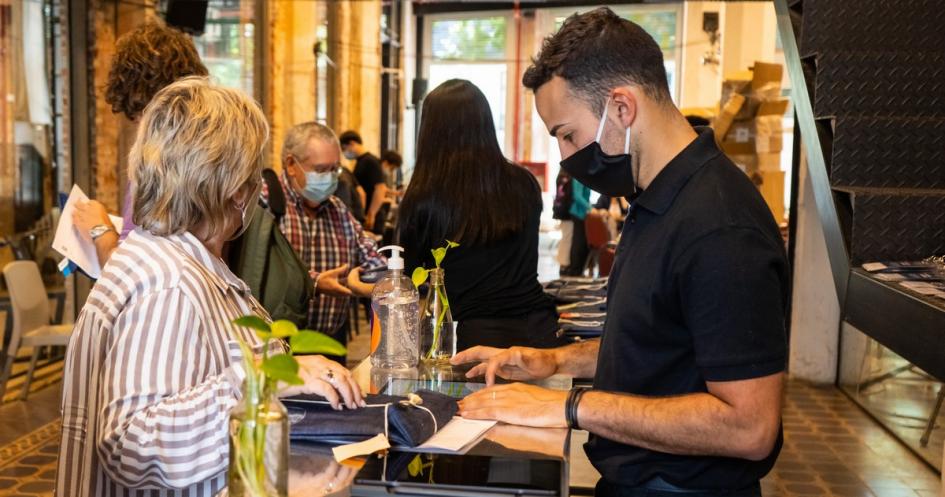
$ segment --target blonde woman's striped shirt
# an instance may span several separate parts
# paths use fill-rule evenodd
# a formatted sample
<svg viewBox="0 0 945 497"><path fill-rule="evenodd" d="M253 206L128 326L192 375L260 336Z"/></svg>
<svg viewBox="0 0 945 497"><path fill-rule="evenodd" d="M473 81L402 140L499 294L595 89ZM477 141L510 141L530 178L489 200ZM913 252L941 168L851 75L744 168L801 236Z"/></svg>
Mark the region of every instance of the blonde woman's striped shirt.
<svg viewBox="0 0 945 497"><path fill-rule="evenodd" d="M57 479L58 497L125 496L213 496L225 488L228 459L228 412L239 400L243 370L235 335L258 349L262 345L250 330L233 327L231 320L250 313L269 317L250 294L248 287L190 233L159 238L138 228L114 252L81 311L67 352L62 408L62 438Z"/></svg>

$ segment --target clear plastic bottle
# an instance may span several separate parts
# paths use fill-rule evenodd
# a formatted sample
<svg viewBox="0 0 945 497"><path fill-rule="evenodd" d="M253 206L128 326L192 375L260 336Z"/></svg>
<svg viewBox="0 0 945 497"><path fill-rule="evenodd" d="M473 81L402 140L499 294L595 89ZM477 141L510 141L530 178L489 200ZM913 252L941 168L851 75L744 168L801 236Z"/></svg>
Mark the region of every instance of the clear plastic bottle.
<svg viewBox="0 0 945 497"><path fill-rule="evenodd" d="M403 274L404 263L401 254L403 248L396 246L386 246L378 251L391 250L391 256L388 260L388 271L377 283L372 294L372 307L373 313L371 362L373 367L385 369L404 369L416 367L418 363L420 350L419 315L419 295L410 278Z"/></svg>

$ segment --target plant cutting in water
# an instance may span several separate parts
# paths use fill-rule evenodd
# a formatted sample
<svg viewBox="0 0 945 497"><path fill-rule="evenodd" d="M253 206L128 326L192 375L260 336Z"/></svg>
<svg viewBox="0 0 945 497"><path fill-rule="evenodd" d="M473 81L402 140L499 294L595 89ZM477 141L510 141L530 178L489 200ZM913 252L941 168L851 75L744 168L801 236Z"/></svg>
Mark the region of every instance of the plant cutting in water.
<svg viewBox="0 0 945 497"><path fill-rule="evenodd" d="M441 285L436 287L437 294L444 304L436 318L434 323L433 340L430 350L425 355L425 359L433 359L439 339L444 318L450 307L449 302L445 293L444 287ZM434 259L435 269L441 269L441 264L446 255L448 249L458 247L458 243L446 239L446 245L435 249L430 250ZM427 281L431 270L421 266L416 268L413 272L411 278L415 286L418 288Z"/></svg>
<svg viewBox="0 0 945 497"><path fill-rule="evenodd" d="M340 343L325 334L309 330L299 330L295 324L286 320L275 321L271 325L257 315L247 315L234 320L233 325L251 328L264 343L262 357L257 360L248 344L237 338L243 354L243 362L246 373L243 388L243 405L247 422L242 423L235 431L230 433L232 454L231 459L237 468L231 468L231 475L235 472L248 496L268 496L273 491L267 487L266 469L265 465L267 420L270 395L275 394L279 381L291 385L299 385L304 383L299 374L299 364L292 353L336 355L346 355L346 348ZM274 340L284 340L288 342L288 352L270 355L269 351Z"/></svg>

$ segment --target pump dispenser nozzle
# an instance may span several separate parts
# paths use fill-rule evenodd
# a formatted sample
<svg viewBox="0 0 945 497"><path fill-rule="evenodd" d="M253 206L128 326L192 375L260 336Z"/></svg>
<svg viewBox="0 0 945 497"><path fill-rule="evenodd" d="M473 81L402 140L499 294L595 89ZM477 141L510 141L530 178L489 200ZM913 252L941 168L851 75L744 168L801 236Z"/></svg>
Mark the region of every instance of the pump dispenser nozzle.
<svg viewBox="0 0 945 497"><path fill-rule="evenodd" d="M400 254L406 250L400 246L392 245L380 248L377 252L382 252L388 250L391 252L391 256L389 257L387 266L389 270L404 270L404 260Z"/></svg>

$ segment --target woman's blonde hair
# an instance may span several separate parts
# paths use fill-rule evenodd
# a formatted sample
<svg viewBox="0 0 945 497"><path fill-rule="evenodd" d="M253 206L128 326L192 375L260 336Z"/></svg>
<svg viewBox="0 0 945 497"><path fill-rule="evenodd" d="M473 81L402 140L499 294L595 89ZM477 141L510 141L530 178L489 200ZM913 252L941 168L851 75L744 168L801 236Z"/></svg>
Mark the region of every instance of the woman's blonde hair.
<svg viewBox="0 0 945 497"><path fill-rule="evenodd" d="M269 134L268 124L257 103L240 91L216 86L203 77L187 77L169 85L157 93L145 109L140 122L135 142L129 155L130 177L134 185L133 202L135 223L157 235L178 234L192 229L205 220L211 237L224 234L227 229L228 210L235 208L231 200L243 186L250 187L248 202L255 202L260 188L263 153Z"/></svg>

